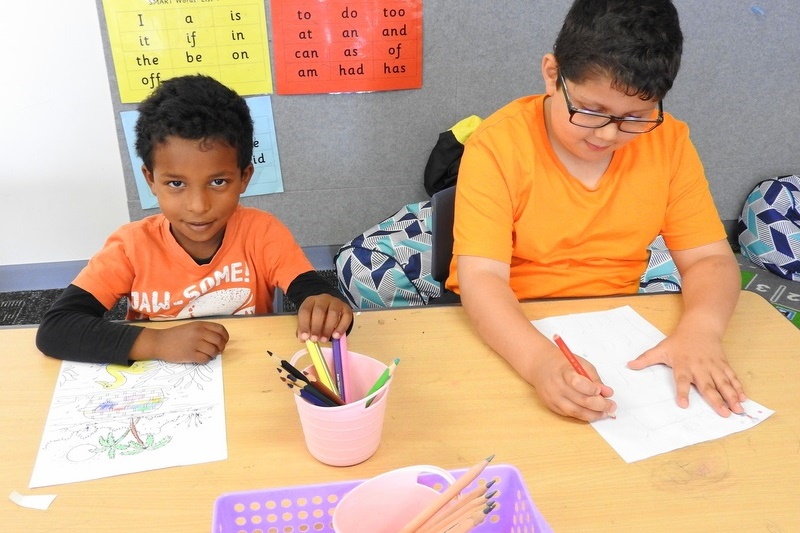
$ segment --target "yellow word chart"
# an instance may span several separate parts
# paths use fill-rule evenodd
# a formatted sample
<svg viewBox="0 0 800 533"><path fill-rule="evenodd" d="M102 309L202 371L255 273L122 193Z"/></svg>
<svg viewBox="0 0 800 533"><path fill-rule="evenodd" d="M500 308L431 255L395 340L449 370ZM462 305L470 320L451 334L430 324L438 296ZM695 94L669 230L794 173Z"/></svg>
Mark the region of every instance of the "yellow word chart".
<svg viewBox="0 0 800 533"><path fill-rule="evenodd" d="M273 92L270 65L264 0L102 0L121 101L126 104L140 102L163 81L170 78L190 74L207 74L243 95L266 94Z"/></svg>

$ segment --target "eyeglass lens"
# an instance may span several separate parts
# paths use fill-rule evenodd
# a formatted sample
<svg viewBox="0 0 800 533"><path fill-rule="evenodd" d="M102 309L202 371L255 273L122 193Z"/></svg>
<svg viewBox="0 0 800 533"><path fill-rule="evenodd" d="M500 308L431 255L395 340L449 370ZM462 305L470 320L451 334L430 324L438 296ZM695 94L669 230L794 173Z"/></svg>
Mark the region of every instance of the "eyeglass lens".
<svg viewBox="0 0 800 533"><path fill-rule="evenodd" d="M604 116L588 113L575 108L570 120L574 124L582 127L593 128L600 128L612 122L617 122L620 131L634 133L643 133L654 129L658 124L658 122L646 122L657 120L658 115L658 111L654 110L650 116L640 117L643 121L627 121L617 120Z"/></svg>

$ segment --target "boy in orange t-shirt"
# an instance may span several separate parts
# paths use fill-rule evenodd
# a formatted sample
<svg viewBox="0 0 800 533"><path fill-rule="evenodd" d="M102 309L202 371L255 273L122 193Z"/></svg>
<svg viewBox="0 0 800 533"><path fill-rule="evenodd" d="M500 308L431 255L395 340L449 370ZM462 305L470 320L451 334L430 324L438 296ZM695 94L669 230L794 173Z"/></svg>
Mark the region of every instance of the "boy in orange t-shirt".
<svg viewBox="0 0 800 533"><path fill-rule="evenodd" d="M195 320L166 329L146 328L104 320L103 316L122 296L127 297L129 320L162 320L215 316L271 313L275 287L280 287L298 308L298 338L324 341L342 336L352 324L353 312L344 297L315 271L287 228L271 214L238 204L252 176L253 124L247 104L238 94L208 76L182 76L165 81L139 107L140 114L136 126L136 149L143 161L142 171L163 212L126 225L117 230L46 313L36 336L37 347L45 354L61 359L122 364L144 359L204 363L222 353L229 339L227 329L215 322Z"/></svg>
<svg viewBox="0 0 800 533"><path fill-rule="evenodd" d="M580 376L555 346L532 326L517 302L529 298L589 296L635 293L648 260L647 246L661 234L681 274L684 311L675 333L628 364L634 370L661 363L673 367L678 405L686 407L692 383L721 417L743 412L744 389L725 357L721 341L741 290L739 270L715 208L702 167L684 124L663 112L663 101L678 71L682 50L682 36L676 9L669 0L576 0L568 13L553 50L541 60L546 93L515 100L483 121L465 145L456 192L453 262L447 287L460 294L462 304L482 338L532 384L545 404L556 413L590 421L615 414L613 391L601 382L593 366L583 361L592 379Z"/></svg>

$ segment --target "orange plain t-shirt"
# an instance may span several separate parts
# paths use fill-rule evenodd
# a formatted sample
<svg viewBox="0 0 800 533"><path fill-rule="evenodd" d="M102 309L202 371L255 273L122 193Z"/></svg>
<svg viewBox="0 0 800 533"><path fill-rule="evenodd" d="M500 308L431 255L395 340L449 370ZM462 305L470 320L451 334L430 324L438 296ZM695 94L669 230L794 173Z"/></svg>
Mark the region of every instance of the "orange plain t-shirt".
<svg viewBox="0 0 800 533"><path fill-rule="evenodd" d="M699 157L689 138L688 126L665 113L663 124L651 132L640 135L614 153L611 161L595 190L589 190L566 170L551 148L545 125L543 107L546 94L518 98L486 119L467 141L460 165L456 194L453 259L447 286L458 293L457 256L480 256L510 264L510 286L518 299L623 294L636 292L649 258L647 247L660 233L671 250L689 249L724 239L726 235L713 202Z"/></svg>

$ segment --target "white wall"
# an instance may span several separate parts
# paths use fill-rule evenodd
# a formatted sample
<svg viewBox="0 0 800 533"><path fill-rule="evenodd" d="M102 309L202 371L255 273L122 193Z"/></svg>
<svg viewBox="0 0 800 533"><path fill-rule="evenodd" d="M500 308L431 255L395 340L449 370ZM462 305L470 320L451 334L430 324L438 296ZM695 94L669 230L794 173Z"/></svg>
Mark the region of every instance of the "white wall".
<svg viewBox="0 0 800 533"><path fill-rule="evenodd" d="M2 108L0 115L0 265L10 265L85 260L95 253L114 229L129 221L122 167L100 34L99 20L94 1L41 0L36 2L4 2L0 22L0 101Z"/></svg>

